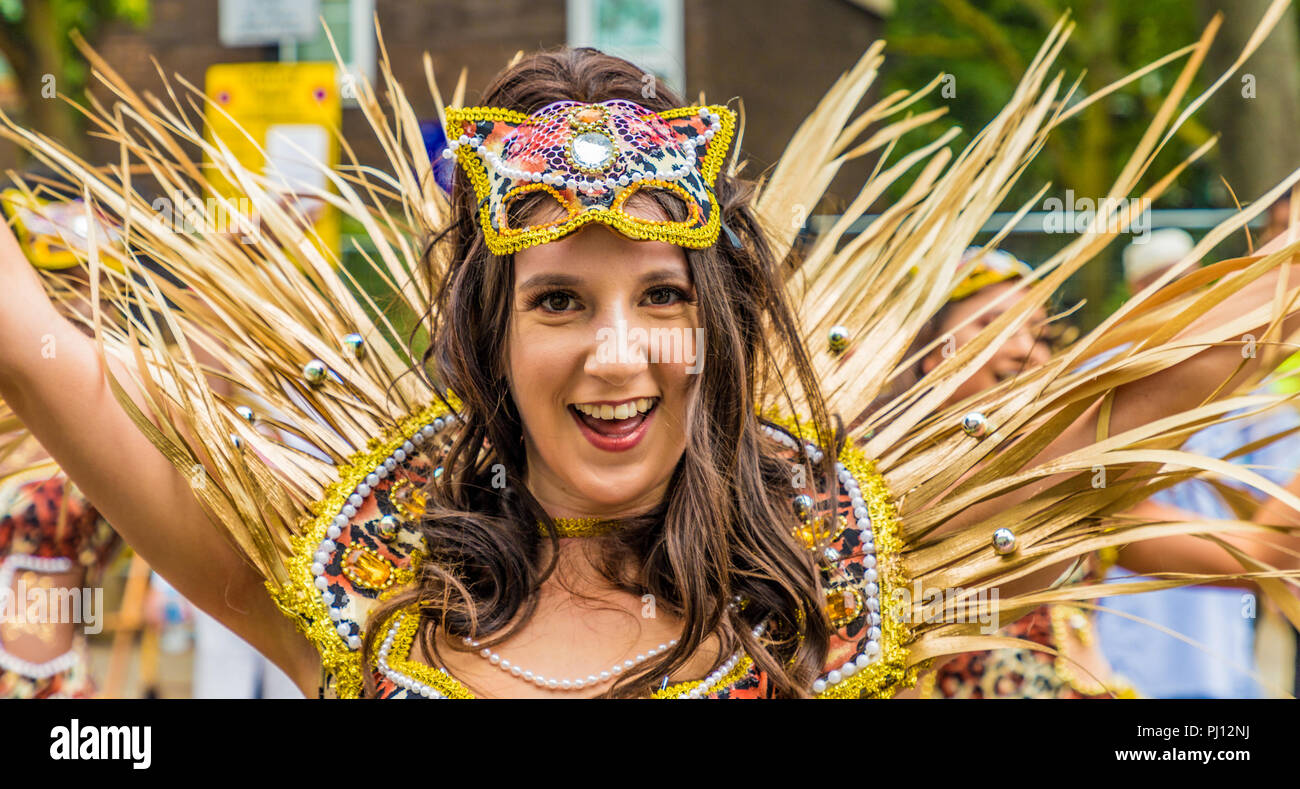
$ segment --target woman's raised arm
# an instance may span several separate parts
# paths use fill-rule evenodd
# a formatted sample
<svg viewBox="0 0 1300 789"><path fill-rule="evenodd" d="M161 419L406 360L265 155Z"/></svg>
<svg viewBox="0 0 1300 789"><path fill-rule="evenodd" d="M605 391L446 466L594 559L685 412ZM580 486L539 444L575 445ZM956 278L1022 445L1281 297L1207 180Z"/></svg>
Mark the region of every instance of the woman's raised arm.
<svg viewBox="0 0 1300 789"><path fill-rule="evenodd" d="M309 696L314 695L320 665L313 647L276 608L257 572L247 564L207 517L185 477L143 435L115 398L106 376L105 363L93 341L57 311L7 225L0 226L0 396L126 541L183 595L251 643L289 674ZM141 400L120 360L110 360L114 374L136 401Z"/></svg>

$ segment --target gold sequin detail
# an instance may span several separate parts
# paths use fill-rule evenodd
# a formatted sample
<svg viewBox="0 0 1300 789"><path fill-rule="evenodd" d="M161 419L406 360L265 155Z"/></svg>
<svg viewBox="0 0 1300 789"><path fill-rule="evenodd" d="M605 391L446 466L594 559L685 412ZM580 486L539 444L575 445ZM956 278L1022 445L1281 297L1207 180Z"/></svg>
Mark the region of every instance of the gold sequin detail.
<svg viewBox="0 0 1300 789"><path fill-rule="evenodd" d="M410 478L402 478L396 480L390 487L388 494L391 503L405 515L408 521L418 521L422 519L427 509L427 495Z"/></svg>
<svg viewBox="0 0 1300 789"><path fill-rule="evenodd" d="M607 106L600 104L589 104L570 110L569 119L571 126L575 133L579 133L587 131L604 131L608 112Z"/></svg>
<svg viewBox="0 0 1300 789"><path fill-rule="evenodd" d="M376 591L386 589L393 585L395 577L395 567L390 561L373 550L365 546L356 545L350 547L341 562L343 574L356 586Z"/></svg>
<svg viewBox="0 0 1300 789"><path fill-rule="evenodd" d="M793 535L810 551L816 551L821 547L826 545L838 535L831 534L825 525L827 520L821 516L813 520L805 520L802 525L793 530Z"/></svg>
<svg viewBox="0 0 1300 789"><path fill-rule="evenodd" d="M501 207L498 213L499 232L503 237L516 236L526 233L560 227L577 216L579 212L576 207L568 203L563 195L554 187L549 184L541 183L530 183L511 190L501 202ZM566 217L549 222L522 228L512 228L507 225L508 212L510 204L520 196L535 191L544 191L553 196L556 200L567 212Z"/></svg>
<svg viewBox="0 0 1300 789"><path fill-rule="evenodd" d="M746 655L710 689L709 693L717 693L728 689L747 676L753 666L753 659ZM669 686L652 694L652 698L659 699L676 699L689 692L703 683L702 679Z"/></svg>
<svg viewBox="0 0 1300 789"><path fill-rule="evenodd" d="M553 518L558 536L562 538L578 538L600 536L609 533L617 526L617 522L594 517L586 517L582 518ZM541 533L545 535L547 531L544 524L539 522L538 526Z"/></svg>

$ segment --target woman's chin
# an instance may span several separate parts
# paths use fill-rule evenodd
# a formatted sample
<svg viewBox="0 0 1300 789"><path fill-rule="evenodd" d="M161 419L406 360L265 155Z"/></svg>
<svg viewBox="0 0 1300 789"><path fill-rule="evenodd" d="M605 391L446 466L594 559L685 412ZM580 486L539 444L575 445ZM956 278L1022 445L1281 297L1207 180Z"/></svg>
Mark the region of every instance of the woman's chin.
<svg viewBox="0 0 1300 789"><path fill-rule="evenodd" d="M651 475L619 473L615 468L589 468L580 480L571 480L570 488L576 500L585 503L584 513L594 515L619 515L644 511L658 504L664 492Z"/></svg>
<svg viewBox="0 0 1300 789"><path fill-rule="evenodd" d="M656 503L650 499L649 491L645 491L640 495L621 495L617 492L607 489L596 490L581 489L577 491L577 498L586 505L583 509L583 513L595 516L603 515L616 516L631 514L649 509Z"/></svg>

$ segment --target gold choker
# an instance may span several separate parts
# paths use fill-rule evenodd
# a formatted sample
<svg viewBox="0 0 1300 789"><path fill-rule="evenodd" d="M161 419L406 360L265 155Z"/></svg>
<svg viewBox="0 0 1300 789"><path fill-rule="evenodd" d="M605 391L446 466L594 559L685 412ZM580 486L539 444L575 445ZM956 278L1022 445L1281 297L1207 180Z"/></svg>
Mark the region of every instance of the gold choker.
<svg viewBox="0 0 1300 789"><path fill-rule="evenodd" d="M608 533L616 526L617 522L595 517L583 517L579 518L553 518L558 536L562 538L573 538L598 536ZM544 535L546 531L544 524L538 523L539 529Z"/></svg>

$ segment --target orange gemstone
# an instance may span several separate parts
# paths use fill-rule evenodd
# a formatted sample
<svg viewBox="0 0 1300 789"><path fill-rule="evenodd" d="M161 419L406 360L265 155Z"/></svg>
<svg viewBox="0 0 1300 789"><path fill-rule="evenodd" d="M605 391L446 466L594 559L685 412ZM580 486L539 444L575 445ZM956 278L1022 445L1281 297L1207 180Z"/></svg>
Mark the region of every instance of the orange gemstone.
<svg viewBox="0 0 1300 789"><path fill-rule="evenodd" d="M795 535L805 546L809 550L815 549L817 545L817 532L812 526L805 526L795 530Z"/></svg>
<svg viewBox="0 0 1300 789"><path fill-rule="evenodd" d="M818 518L814 520L805 520L802 525L794 530L794 536L810 550L816 550L821 542L830 537L824 518Z"/></svg>
<svg viewBox="0 0 1300 789"><path fill-rule="evenodd" d="M850 623L856 619L862 611L863 601L860 594L855 587L839 585L828 588L825 593L826 603L826 611L834 627L841 627Z"/></svg>
<svg viewBox="0 0 1300 789"><path fill-rule="evenodd" d="M357 585L371 589L384 589L392 583L394 567L387 559L362 547L355 547L346 554L342 564L345 575Z"/></svg>
<svg viewBox="0 0 1300 789"><path fill-rule="evenodd" d="M426 511L427 499L426 494L407 477L394 482L389 492L390 501L407 516L407 520L418 521L422 519Z"/></svg>

